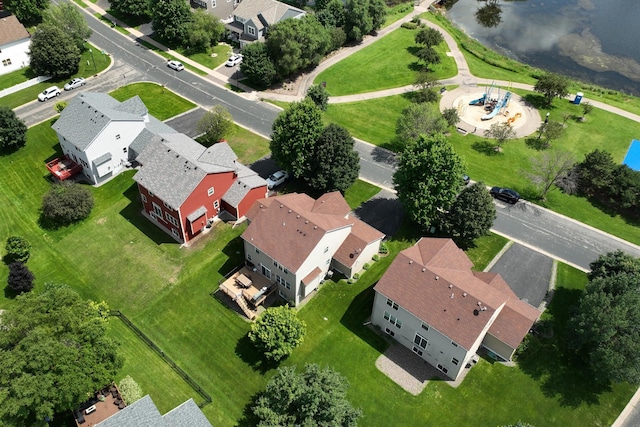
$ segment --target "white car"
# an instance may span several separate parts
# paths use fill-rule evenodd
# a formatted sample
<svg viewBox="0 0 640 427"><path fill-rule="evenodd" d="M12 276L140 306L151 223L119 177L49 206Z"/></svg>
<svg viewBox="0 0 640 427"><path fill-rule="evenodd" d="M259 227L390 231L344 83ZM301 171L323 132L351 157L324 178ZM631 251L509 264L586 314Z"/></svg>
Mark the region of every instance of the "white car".
<svg viewBox="0 0 640 427"><path fill-rule="evenodd" d="M239 54L232 54L234 55L230 56L225 65L228 67L232 67L241 63L243 59L243 55Z"/></svg>
<svg viewBox="0 0 640 427"><path fill-rule="evenodd" d="M286 181L289 177L288 173L282 170L281 170L272 174L268 177L266 181L268 185L268 189L270 190L280 185Z"/></svg>
<svg viewBox="0 0 640 427"><path fill-rule="evenodd" d="M85 79L83 78L75 78L70 81L64 85L64 90L68 91L85 85L86 83Z"/></svg>
<svg viewBox="0 0 640 427"><path fill-rule="evenodd" d="M173 60L167 62L168 67L172 69L177 71L181 71L184 69L184 65L181 63L177 61Z"/></svg>
<svg viewBox="0 0 640 427"><path fill-rule="evenodd" d="M42 102L60 95L61 91L57 86L53 86L46 89L38 95L38 100Z"/></svg>

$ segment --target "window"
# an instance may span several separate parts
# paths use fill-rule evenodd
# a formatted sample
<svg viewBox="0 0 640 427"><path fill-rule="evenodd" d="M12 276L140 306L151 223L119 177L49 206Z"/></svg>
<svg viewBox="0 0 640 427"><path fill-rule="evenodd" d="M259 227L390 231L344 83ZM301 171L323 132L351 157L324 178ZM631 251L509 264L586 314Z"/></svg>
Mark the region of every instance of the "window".
<svg viewBox="0 0 640 427"><path fill-rule="evenodd" d="M326 261L326 265L328 265L330 263L331 259L327 259Z"/></svg>
<svg viewBox="0 0 640 427"><path fill-rule="evenodd" d="M214 193L214 187L210 187L208 190L208 196L212 196Z"/></svg>
<svg viewBox="0 0 640 427"><path fill-rule="evenodd" d="M418 334L416 334L413 342L418 346L423 349L427 349L426 348L428 344L428 340Z"/></svg>
<svg viewBox="0 0 640 427"><path fill-rule="evenodd" d="M153 203L153 208L155 216L159 219L163 219L162 210L160 206L155 203Z"/></svg>
<svg viewBox="0 0 640 427"><path fill-rule="evenodd" d="M393 325L400 329L402 325L402 321L397 318L389 313L385 311L384 314L384 319L386 320Z"/></svg>
<svg viewBox="0 0 640 427"><path fill-rule="evenodd" d="M165 202L163 202L163 204L165 207L166 208L170 210L173 210L170 205L169 205Z"/></svg>
<svg viewBox="0 0 640 427"><path fill-rule="evenodd" d="M285 267L283 271L285 273L283 274L288 274L288 271Z"/></svg>
<svg viewBox="0 0 640 427"><path fill-rule="evenodd" d="M255 30L255 28L250 26L248 26L247 29L249 34L253 36L255 36L256 35Z"/></svg>
<svg viewBox="0 0 640 427"><path fill-rule="evenodd" d="M428 325L424 323L422 323L421 327L426 331L430 330L429 329L429 325Z"/></svg>
<svg viewBox="0 0 640 427"><path fill-rule="evenodd" d="M423 351L414 346L412 349L413 352L421 356L423 355Z"/></svg>
<svg viewBox="0 0 640 427"><path fill-rule="evenodd" d="M246 255L247 260L251 261L252 260L251 255L252 254L247 253L247 257Z"/></svg>
<svg viewBox="0 0 640 427"><path fill-rule="evenodd" d="M256 247L255 252L258 254L260 254L260 252Z"/></svg>
<svg viewBox="0 0 640 427"><path fill-rule="evenodd" d="M154 194L150 191L148 191L148 193L150 197L154 197Z"/></svg>
<svg viewBox="0 0 640 427"><path fill-rule="evenodd" d="M218 209L219 207L219 200L215 200L213 204L214 208L214 209Z"/></svg>
<svg viewBox="0 0 640 427"><path fill-rule="evenodd" d="M215 8L216 6L216 0L212 0L211 2L212 6L212 8Z"/></svg>
<svg viewBox="0 0 640 427"><path fill-rule="evenodd" d="M127 153L128 149L127 147L123 147L123 153Z"/></svg>
<svg viewBox="0 0 640 427"><path fill-rule="evenodd" d="M324 253L327 253L329 249L328 245L324 250Z"/></svg>
<svg viewBox="0 0 640 427"><path fill-rule="evenodd" d="M116 136L115 134L115 139L118 140L122 137L120 136L122 135L118 134Z"/></svg>
<svg viewBox="0 0 640 427"><path fill-rule="evenodd" d="M285 288L287 289L291 289L291 284L287 281L285 281Z"/></svg>
<svg viewBox="0 0 640 427"><path fill-rule="evenodd" d="M389 328L385 328L385 332L390 335L393 336L395 335L394 331L390 330Z"/></svg>
<svg viewBox="0 0 640 427"><path fill-rule="evenodd" d="M459 360L455 358L452 358L452 362L454 365L458 365L459 364Z"/></svg>
<svg viewBox="0 0 640 427"><path fill-rule="evenodd" d="M169 214L170 213L165 213L165 216L168 221L176 227L179 227L179 223L176 218Z"/></svg>
<svg viewBox="0 0 640 427"><path fill-rule="evenodd" d="M397 303L396 303L390 299L387 299L387 305L391 307L395 310L398 310L399 307Z"/></svg>
<svg viewBox="0 0 640 427"><path fill-rule="evenodd" d="M12 63L10 59L6 59L2 60L3 67L4 65L5 67L11 65Z"/></svg>
<svg viewBox="0 0 640 427"><path fill-rule="evenodd" d="M448 369L444 367L440 364L439 365L438 363L437 368L446 374L447 372L448 374Z"/></svg>
<svg viewBox="0 0 640 427"><path fill-rule="evenodd" d="M451 341L451 343L454 347L458 347L458 344L456 343L457 342Z"/></svg>
<svg viewBox="0 0 640 427"><path fill-rule="evenodd" d="M261 270L263 275L269 279L271 279L271 270L267 268L263 265L261 263Z"/></svg>
<svg viewBox="0 0 640 427"><path fill-rule="evenodd" d="M180 237L178 230L173 228L172 228L171 232L172 230L172 232L175 236L180 238L181 236Z"/></svg>
<svg viewBox="0 0 640 427"><path fill-rule="evenodd" d="M275 267L279 267L277 266L279 265L277 261L273 260L275 261L273 263Z"/></svg>
<svg viewBox="0 0 640 427"><path fill-rule="evenodd" d="M143 193L141 196L143 203L147 203L147 199L145 195Z"/></svg>

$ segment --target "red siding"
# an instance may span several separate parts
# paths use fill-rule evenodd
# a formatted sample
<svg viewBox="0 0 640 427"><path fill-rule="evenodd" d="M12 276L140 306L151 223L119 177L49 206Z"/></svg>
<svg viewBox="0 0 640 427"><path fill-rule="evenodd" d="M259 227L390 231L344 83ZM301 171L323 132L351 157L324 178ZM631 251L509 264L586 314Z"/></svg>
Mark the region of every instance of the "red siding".
<svg viewBox="0 0 640 427"><path fill-rule="evenodd" d="M255 201L263 198L267 197L267 189L266 185L261 187L255 188L251 190L247 194L239 204L238 207L237 218L244 216Z"/></svg>
<svg viewBox="0 0 640 427"><path fill-rule="evenodd" d="M221 198L235 180L235 174L232 172L224 172L226 173L212 174L207 175L186 200L180 208L182 223L182 229L185 230L184 237L186 243L201 232L202 228L206 225L207 220L216 216L220 210L221 206ZM191 233L191 228L188 223L187 216L198 209L201 205L207 209L207 213L199 219L197 224L193 224L193 227L197 232ZM208 189L214 187L214 192L210 197L208 194ZM214 205L215 201L218 201L219 208L215 210Z"/></svg>
<svg viewBox="0 0 640 427"><path fill-rule="evenodd" d="M144 187L138 184L138 186L144 211L151 216L155 216L158 223L162 225L169 234L176 235L184 240L184 234L180 226L179 212L170 209L165 206L163 201L154 194L150 192ZM154 203L159 206L162 213L162 220L157 218L159 217L151 214L155 212ZM166 214L169 214L177 220L179 226L176 226L167 220Z"/></svg>

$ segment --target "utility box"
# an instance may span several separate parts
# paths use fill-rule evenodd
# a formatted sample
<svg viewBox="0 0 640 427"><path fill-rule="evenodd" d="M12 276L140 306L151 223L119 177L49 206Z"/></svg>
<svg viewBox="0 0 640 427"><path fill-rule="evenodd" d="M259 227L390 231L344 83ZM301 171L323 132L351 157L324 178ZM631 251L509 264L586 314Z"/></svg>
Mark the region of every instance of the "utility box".
<svg viewBox="0 0 640 427"><path fill-rule="evenodd" d="M583 93L581 92L577 92L576 96L574 97L573 104L579 105L580 104L583 97Z"/></svg>

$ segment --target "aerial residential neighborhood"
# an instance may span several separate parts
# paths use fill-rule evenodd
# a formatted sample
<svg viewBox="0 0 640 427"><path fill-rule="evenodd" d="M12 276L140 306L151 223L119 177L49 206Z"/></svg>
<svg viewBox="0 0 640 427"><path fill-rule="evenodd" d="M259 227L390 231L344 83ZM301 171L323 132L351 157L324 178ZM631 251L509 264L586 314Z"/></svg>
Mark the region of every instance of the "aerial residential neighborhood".
<svg viewBox="0 0 640 427"><path fill-rule="evenodd" d="M158 2L110 0L27 3L0 1L0 202L1 280L6 282L0 302L0 426L223 426L328 425L529 426L640 425L640 373L638 289L640 282L640 102L633 85L640 80L610 52L598 52L619 80L599 80L601 70L573 72L543 63L522 63L499 53L488 35L510 34L515 14L566 13L554 6L526 2L386 1L163 0ZM577 6L579 16L616 12Z"/></svg>

